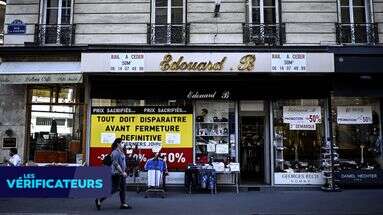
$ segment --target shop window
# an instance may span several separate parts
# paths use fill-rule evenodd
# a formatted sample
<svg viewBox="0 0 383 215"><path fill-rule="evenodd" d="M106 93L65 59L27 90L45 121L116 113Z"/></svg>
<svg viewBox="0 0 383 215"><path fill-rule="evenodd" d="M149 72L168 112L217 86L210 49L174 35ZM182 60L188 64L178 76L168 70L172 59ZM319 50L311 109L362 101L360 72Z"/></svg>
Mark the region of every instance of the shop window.
<svg viewBox="0 0 383 215"><path fill-rule="evenodd" d="M383 148L381 136L381 127L380 118L381 116L379 99L371 98L360 98L354 97L350 98L340 97L334 97L332 100L334 142L339 148L339 162L342 170L355 170L359 169L366 170L374 170L383 168Z"/></svg>
<svg viewBox="0 0 383 215"><path fill-rule="evenodd" d="M38 163L72 163L81 162L83 154L82 150L81 137L83 113L83 106L77 102L81 101L80 96L77 92L80 90L75 87L57 87L30 88L29 92L31 97L29 105L30 115L30 123L29 160Z"/></svg>
<svg viewBox="0 0 383 215"><path fill-rule="evenodd" d="M274 129L273 133L274 137L273 141L274 151L274 169L276 173L293 173L316 172L320 172L320 153L322 141L324 140L324 100L319 99L307 100L281 100L273 102L273 125ZM299 181L286 181L286 183L291 183L308 184L311 182Z"/></svg>
<svg viewBox="0 0 383 215"><path fill-rule="evenodd" d="M197 163L205 164L209 162L224 161L228 159L232 161L236 161L236 154L237 154L235 142L235 105L233 102L221 101L197 101L195 106L196 110L195 127L195 159Z"/></svg>

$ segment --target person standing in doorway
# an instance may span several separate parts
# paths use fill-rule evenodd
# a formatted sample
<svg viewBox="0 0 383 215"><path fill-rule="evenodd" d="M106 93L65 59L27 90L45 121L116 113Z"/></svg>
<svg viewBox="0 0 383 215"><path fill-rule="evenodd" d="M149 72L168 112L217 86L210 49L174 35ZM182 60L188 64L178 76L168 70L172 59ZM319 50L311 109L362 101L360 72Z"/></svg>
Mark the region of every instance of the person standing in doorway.
<svg viewBox="0 0 383 215"><path fill-rule="evenodd" d="M8 159L4 159L4 162L9 166L21 166L22 164L20 156L18 154L17 148L11 148L9 154L10 158Z"/></svg>
<svg viewBox="0 0 383 215"><path fill-rule="evenodd" d="M131 209L132 207L127 204L126 201L126 179L127 175L126 170L126 162L125 155L123 151L123 146L122 139L120 138L116 138L118 139L115 139L112 145L111 161L112 161L111 165L112 181L112 194L117 193L115 192L119 191L121 206L120 204L120 209ZM104 198L96 199L95 201L96 207L99 211L101 208L101 204L105 199L106 201L106 197L102 197Z"/></svg>

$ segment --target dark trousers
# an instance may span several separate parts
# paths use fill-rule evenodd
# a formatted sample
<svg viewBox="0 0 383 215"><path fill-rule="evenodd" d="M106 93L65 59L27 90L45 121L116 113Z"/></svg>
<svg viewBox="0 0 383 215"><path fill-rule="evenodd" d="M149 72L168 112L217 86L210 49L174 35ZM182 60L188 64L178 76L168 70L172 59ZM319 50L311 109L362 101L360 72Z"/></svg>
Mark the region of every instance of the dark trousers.
<svg viewBox="0 0 383 215"><path fill-rule="evenodd" d="M112 178L112 195L118 191L119 191L120 199L121 204L125 204L126 202L126 177L125 177L121 175L113 175ZM106 197L104 197L100 199L101 202L108 198Z"/></svg>

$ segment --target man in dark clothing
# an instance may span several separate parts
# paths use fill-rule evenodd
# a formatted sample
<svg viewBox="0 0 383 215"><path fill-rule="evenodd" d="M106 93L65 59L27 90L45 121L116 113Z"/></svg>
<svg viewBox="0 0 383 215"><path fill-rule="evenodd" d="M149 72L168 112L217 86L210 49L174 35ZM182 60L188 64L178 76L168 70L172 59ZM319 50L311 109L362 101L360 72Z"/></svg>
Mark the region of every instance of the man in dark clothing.
<svg viewBox="0 0 383 215"><path fill-rule="evenodd" d="M125 155L123 151L123 146L122 139L120 138L116 138L112 145L112 151L111 155L112 163L111 167L112 181L112 194L117 193L115 192L119 191L121 206L120 204L120 209L131 209L131 205L130 207L126 202L126 175L127 177L126 168L126 164ZM100 199L96 199L95 202L97 209L100 210L101 208L101 203L107 198L105 197L104 197Z"/></svg>

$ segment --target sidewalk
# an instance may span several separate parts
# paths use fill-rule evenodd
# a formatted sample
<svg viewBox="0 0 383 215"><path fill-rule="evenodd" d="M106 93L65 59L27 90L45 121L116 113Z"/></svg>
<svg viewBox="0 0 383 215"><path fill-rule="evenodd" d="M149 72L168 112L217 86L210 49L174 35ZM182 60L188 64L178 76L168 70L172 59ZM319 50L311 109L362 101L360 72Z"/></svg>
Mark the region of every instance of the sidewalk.
<svg viewBox="0 0 383 215"><path fill-rule="evenodd" d="M227 192L221 192L215 195L206 193L189 195L181 192L175 191L170 192L166 198L149 198L145 199L143 193L128 192L128 197L129 203L133 206L133 210L122 210L118 209L119 203L118 194L105 201L101 211L96 211L93 199L0 199L0 214L111 214L115 215L122 214L143 214L147 215L152 214L180 215L189 214L197 215L214 214L252 214L256 215L261 214L329 214L353 215L354 214L383 214L383 189L374 190L369 188L368 190L345 190L341 192L329 193L318 191L302 191L242 192L238 194Z"/></svg>

